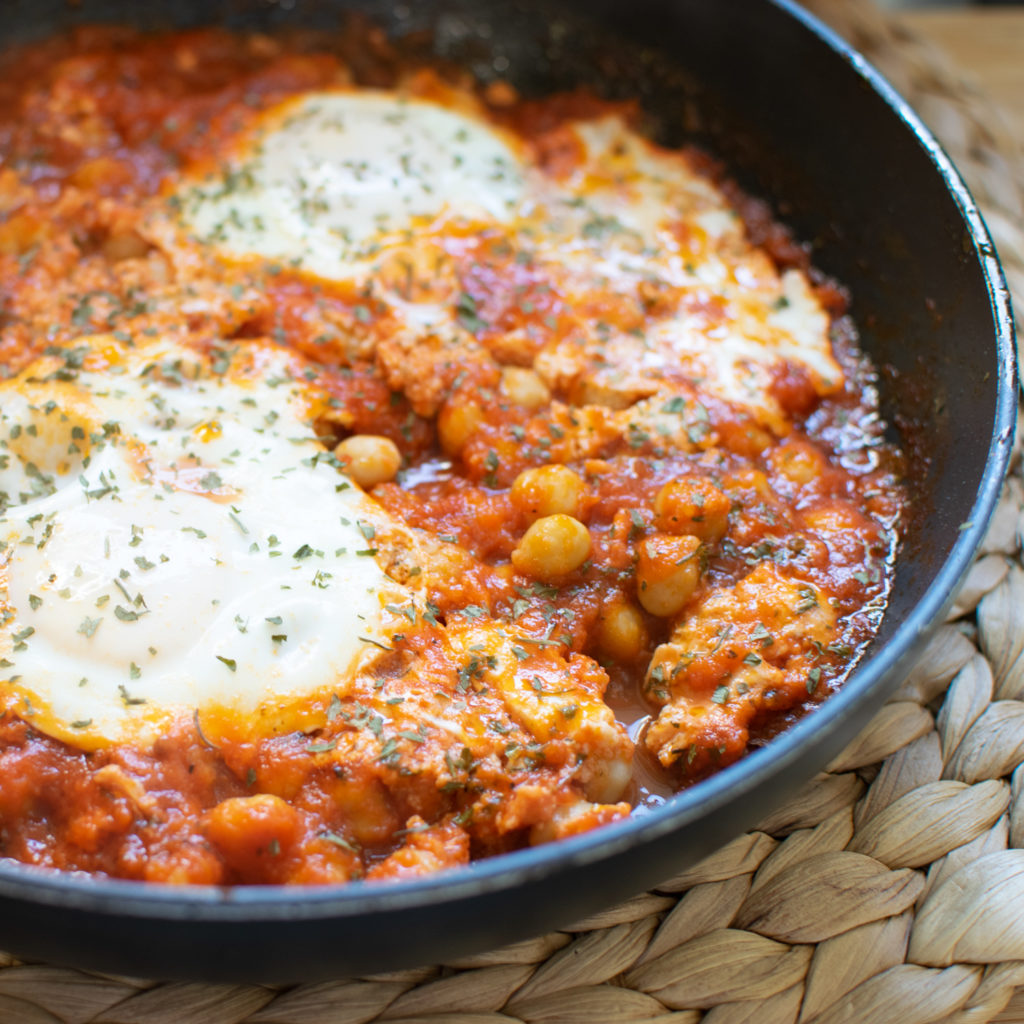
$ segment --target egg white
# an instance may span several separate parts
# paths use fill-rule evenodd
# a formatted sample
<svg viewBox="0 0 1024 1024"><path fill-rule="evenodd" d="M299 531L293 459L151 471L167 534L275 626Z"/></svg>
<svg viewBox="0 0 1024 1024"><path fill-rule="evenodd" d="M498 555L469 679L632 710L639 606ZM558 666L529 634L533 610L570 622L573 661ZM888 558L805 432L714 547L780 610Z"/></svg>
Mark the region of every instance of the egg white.
<svg viewBox="0 0 1024 1024"><path fill-rule="evenodd" d="M605 331L584 345L572 338L573 373L589 385L575 393L600 394L621 408L650 391L651 381L681 370L708 392L747 411L781 435L791 426L771 392L774 374L783 360L801 367L822 397L842 389L843 374L830 349L829 318L802 271L779 273L764 254L749 244L743 224L721 189L680 153L660 149L633 131L617 115L568 123L581 158L566 175L549 174L530 155L529 141L495 125L470 97L457 93L449 107L438 101L370 90L308 92L258 116L255 126L232 143L224 163L187 172L173 199L182 221L192 236L230 260L260 258L337 282L353 282L369 290L411 334L459 336L456 294L439 307L435 298L416 304L382 287L380 270L389 252L401 248L406 265L416 266L416 248L432 253L445 233L497 228L548 272L569 306L583 305L597 292L631 296L650 283L680 290L694 303L661 313L645 333ZM539 354L535 367L553 390L563 387L566 353L556 346ZM720 304L721 313L708 318L699 311L708 302Z"/></svg>
<svg viewBox="0 0 1024 1024"><path fill-rule="evenodd" d="M232 165L208 174L178 193L186 218L197 235L233 256L256 254L337 281L357 276L386 244L400 242L414 225L426 225L443 214L473 220L506 220L522 201L523 189L521 166L507 140L483 123L429 101L374 91L311 93L286 102L269 112L253 137L246 140Z"/></svg>
<svg viewBox="0 0 1024 1024"><path fill-rule="evenodd" d="M150 742L172 714L199 713L211 734L226 716L261 734L301 725L310 693L344 692L348 681L388 646L386 603L408 601L405 591L386 577L373 557L378 509L340 469L313 433L314 397L281 350L250 343L242 364L225 367L174 344L159 342L131 349L102 338L85 340L0 385L0 598L3 677L20 697L16 710L42 731L84 748L125 741Z"/></svg>

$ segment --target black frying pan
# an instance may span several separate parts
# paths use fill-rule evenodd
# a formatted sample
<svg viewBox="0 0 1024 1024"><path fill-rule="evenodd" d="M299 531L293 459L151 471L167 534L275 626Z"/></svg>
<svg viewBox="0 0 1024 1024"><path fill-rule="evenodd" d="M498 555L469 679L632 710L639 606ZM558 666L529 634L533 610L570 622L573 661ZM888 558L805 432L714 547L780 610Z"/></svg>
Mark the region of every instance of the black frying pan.
<svg viewBox="0 0 1024 1024"><path fill-rule="evenodd" d="M769 199L798 237L813 241L816 265L849 287L864 346L882 368L883 410L911 454L912 511L891 603L878 637L842 692L775 741L648 815L556 844L517 852L439 876L387 887L183 889L71 878L0 863L0 946L17 954L137 975L259 981L305 980L438 961L555 927L669 877L765 815L854 737L897 683L930 626L940 616L983 535L1009 456L1016 405L1015 361L1008 296L989 237L967 191L933 138L885 83L837 38L785 0L550 0L546 4L455 0L397 5L385 0L281 0L79 0L6 0L0 40L24 41L75 23L109 20L155 28L223 21L238 27L338 27L340 12L358 6L397 33L433 27L436 51L487 78L499 70L526 93L545 93L584 82L614 97L640 97L663 142L693 141L720 155L746 190Z"/></svg>

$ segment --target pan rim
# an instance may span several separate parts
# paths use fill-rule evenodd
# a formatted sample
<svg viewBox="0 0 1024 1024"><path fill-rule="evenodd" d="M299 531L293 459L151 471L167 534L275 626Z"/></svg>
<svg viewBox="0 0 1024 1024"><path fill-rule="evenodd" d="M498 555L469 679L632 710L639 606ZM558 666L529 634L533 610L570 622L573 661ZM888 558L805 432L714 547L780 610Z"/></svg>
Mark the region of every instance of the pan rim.
<svg viewBox="0 0 1024 1024"><path fill-rule="evenodd" d="M500 855L426 877L388 884L358 882L328 886L173 886L119 879L106 879L0 860L0 899L30 900L83 912L168 921L243 923L354 918L369 913L392 912L459 901L511 889L557 872L605 860L669 834L758 788L834 731L843 717L885 690L948 605L984 537L1009 464L1017 415L1018 378L1011 299L995 247L976 202L944 149L914 111L871 63L825 24L791 0L766 0L815 35L852 69L914 136L955 202L988 291L997 360L997 387L993 428L980 485L970 515L943 564L891 639L859 665L837 693L770 743L696 785L671 797L661 807L576 837Z"/></svg>

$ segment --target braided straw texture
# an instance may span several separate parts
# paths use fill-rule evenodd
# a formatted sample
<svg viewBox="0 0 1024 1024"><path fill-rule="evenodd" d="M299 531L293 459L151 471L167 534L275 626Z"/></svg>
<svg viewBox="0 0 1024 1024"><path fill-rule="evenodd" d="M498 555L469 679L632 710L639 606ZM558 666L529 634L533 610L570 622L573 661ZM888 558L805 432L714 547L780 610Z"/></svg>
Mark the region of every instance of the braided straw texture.
<svg viewBox="0 0 1024 1024"><path fill-rule="evenodd" d="M618 1024L649 1020L677 1024L1024 1024L1024 571L1020 559L1024 520L1024 482L1019 454L985 544L948 618L898 691L863 734L788 806L699 864L651 891L563 930L441 966L290 988L150 982L27 963L0 954L0 1020L8 1024L476 1024ZM1017 143L982 97L958 79L943 57L859 0L815 0L812 7L872 59L936 130L974 190L995 236L1020 308L1024 308L1024 159Z"/></svg>

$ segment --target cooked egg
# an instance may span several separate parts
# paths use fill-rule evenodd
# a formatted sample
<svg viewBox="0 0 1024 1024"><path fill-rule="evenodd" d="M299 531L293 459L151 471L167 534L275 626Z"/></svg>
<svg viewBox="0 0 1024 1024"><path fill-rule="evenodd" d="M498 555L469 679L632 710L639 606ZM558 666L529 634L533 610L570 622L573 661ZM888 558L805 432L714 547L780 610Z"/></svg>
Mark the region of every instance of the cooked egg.
<svg viewBox="0 0 1024 1024"><path fill-rule="evenodd" d="M554 345L541 354L539 368L556 382L564 373L567 347L575 364L572 371L586 381L585 394L604 394L620 408L651 392L652 381L677 379L682 372L706 392L746 410L782 435L790 426L772 393L773 373L784 360L802 368L821 397L842 389L843 373L832 353L828 316L803 273L792 269L781 272L746 238L746 228L722 190L706 176L696 172L684 154L663 150L630 130L618 116L573 124L583 157L568 178L546 185L533 229L540 259L561 268L567 279L563 287L575 305L609 294L634 296L643 305L645 290L668 296L647 314L647 329L618 330L584 324L586 344Z"/></svg>
<svg viewBox="0 0 1024 1024"><path fill-rule="evenodd" d="M508 219L523 197L523 183L518 160L506 140L481 121L425 100L368 91L313 93L275 107L232 164L189 188L180 198L194 232L234 256L260 255L329 279L354 277L385 244L402 240L407 232L446 214L474 221Z"/></svg>
<svg viewBox="0 0 1024 1024"><path fill-rule="evenodd" d="M94 337L39 362L0 386L0 648L4 677L19 696L18 712L39 730L86 749L123 741L149 742L170 714L197 713L208 736L224 718L246 721L256 734L297 727L316 709L309 695L345 692L346 683L388 646L386 603L410 600L404 590L386 577L374 559L377 508L348 477L314 434L317 395L310 384L294 377L284 351L251 342L242 356L202 356L168 342L132 348Z"/></svg>
<svg viewBox="0 0 1024 1024"><path fill-rule="evenodd" d="M575 140L576 164L556 175L543 169L529 142L494 124L469 96L452 91L451 108L436 100L366 90L307 93L256 116L254 126L232 141L221 165L192 168L173 200L186 231L232 260L263 259L334 281L352 282L369 290L411 336L458 336L465 326L458 314L458 288L438 288L446 244L485 230L504 234L512 252L526 252L567 309L599 308L606 297L632 299L645 309L645 329L620 327L583 314L536 356L536 370L555 393L622 408L684 374L709 393L743 408L781 435L790 424L772 393L773 376L783 361L799 366L822 397L842 389L844 374L831 353L828 316L801 270L779 271L745 236L745 227L721 189L682 154L659 148L633 131L617 116L571 122L565 129ZM423 288L406 287L402 295L388 285L387 258L399 249L408 274L426 276ZM645 289L668 296L654 309L645 304Z"/></svg>

